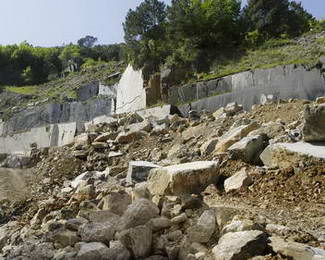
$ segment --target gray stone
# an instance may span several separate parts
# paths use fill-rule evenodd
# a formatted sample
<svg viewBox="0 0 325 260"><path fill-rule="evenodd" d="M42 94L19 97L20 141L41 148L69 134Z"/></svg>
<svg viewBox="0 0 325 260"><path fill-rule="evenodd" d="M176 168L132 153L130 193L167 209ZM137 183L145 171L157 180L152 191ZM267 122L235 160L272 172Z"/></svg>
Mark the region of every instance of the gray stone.
<svg viewBox="0 0 325 260"><path fill-rule="evenodd" d="M127 210L126 210L121 218L119 223L118 230L122 230L146 224L150 219L155 218L159 216L159 210L157 206L153 203L150 201L146 199L138 199L128 206Z"/></svg>
<svg viewBox="0 0 325 260"><path fill-rule="evenodd" d="M78 232L81 237L82 240L88 242L101 242L107 244L109 243L109 241L113 240L115 233L115 226L109 222L103 222L101 223L87 223L80 227Z"/></svg>
<svg viewBox="0 0 325 260"><path fill-rule="evenodd" d="M113 213L121 216L125 212L127 208L131 203L132 202L131 197L129 194L123 191L119 191L121 192L111 192L110 194L106 196L102 199L103 207L102 209L111 211Z"/></svg>
<svg viewBox="0 0 325 260"><path fill-rule="evenodd" d="M150 170L156 168L161 167L157 165L150 162L144 161L130 161L126 180L130 183L135 182L142 182L147 180Z"/></svg>
<svg viewBox="0 0 325 260"><path fill-rule="evenodd" d="M219 176L218 167L219 166L218 162L210 161L200 161L196 162L182 164L170 166L151 170L150 175L148 181L148 188L152 195L176 195L189 193L189 194L201 192L209 185L217 182Z"/></svg>
<svg viewBox="0 0 325 260"><path fill-rule="evenodd" d="M296 242L286 241L279 237L273 236L270 239L271 243L269 244L273 251L280 254L293 259L298 260L308 260L325 259L325 250L318 248L316 248L299 243Z"/></svg>
<svg viewBox="0 0 325 260"><path fill-rule="evenodd" d="M313 144L301 142L295 143L280 143L269 145L263 152L260 157L264 164L269 167L277 167L286 168L291 166L296 163L298 163L307 159L311 159L317 161L321 161L325 160L325 146L323 143Z"/></svg>
<svg viewBox="0 0 325 260"><path fill-rule="evenodd" d="M247 136L250 132L258 128L259 126L256 122L252 122L251 124L239 126L232 129L231 129L221 137L218 143L215 148L215 152L218 153L222 153L227 151L229 147L230 147L234 144L239 141L243 138Z"/></svg>
<svg viewBox="0 0 325 260"><path fill-rule="evenodd" d="M118 234L118 238L125 247L131 251L136 259L143 257L149 256L151 252L152 242L152 230L146 226L138 226L136 227L125 230Z"/></svg>
<svg viewBox="0 0 325 260"><path fill-rule="evenodd" d="M224 183L224 187L226 192L228 193L229 192L238 190L244 187L246 187L252 184L253 182L251 178L248 174L245 168L242 169L242 170L236 173L232 176L226 179Z"/></svg>
<svg viewBox="0 0 325 260"><path fill-rule="evenodd" d="M93 259L100 260L105 260L107 259L106 256L108 253L108 247L102 243L97 242L94 242L90 243L81 243L79 251L76 257L77 260L95 260Z"/></svg>
<svg viewBox="0 0 325 260"><path fill-rule="evenodd" d="M233 232L227 233L221 237L219 241L217 246L215 246L212 250L216 260L235 260L248 259L255 256L263 254L264 251L267 245L267 238L265 234L261 231L245 231L241 232Z"/></svg>
<svg viewBox="0 0 325 260"><path fill-rule="evenodd" d="M244 220L234 220L229 224L224 227L221 232L223 234L230 232L237 232L253 230L258 230L259 227L253 221L246 219L242 219Z"/></svg>
<svg viewBox="0 0 325 260"><path fill-rule="evenodd" d="M251 136L245 137L238 142L229 147L228 150L232 155L234 159L240 159L244 161L245 162L250 163L259 164L260 160L259 156L261 154L268 144L267 137L263 135L259 135L257 136Z"/></svg>
<svg viewBox="0 0 325 260"><path fill-rule="evenodd" d="M313 106L309 106L307 105L304 109L304 121L302 133L303 135L303 140L309 142L316 142L325 141L325 104L321 104L323 105Z"/></svg>
<svg viewBox="0 0 325 260"><path fill-rule="evenodd" d="M210 239L216 229L216 222L214 210L205 210L198 220L196 225L193 226L188 229L188 234L189 238L192 242L207 243Z"/></svg>
<svg viewBox="0 0 325 260"><path fill-rule="evenodd" d="M56 230L47 235L50 240L60 245L60 247L64 248L68 246L74 246L78 241L79 243L80 239L77 234L78 233L65 229L58 229L60 230Z"/></svg>
<svg viewBox="0 0 325 260"><path fill-rule="evenodd" d="M110 244L110 246L105 256L107 260L126 260L131 259L131 255L130 253L123 244L119 241L111 241Z"/></svg>
<svg viewBox="0 0 325 260"><path fill-rule="evenodd" d="M159 218L154 218L149 221L147 225L155 232L158 231L165 229L168 229L172 224L171 220L165 217L157 217Z"/></svg>

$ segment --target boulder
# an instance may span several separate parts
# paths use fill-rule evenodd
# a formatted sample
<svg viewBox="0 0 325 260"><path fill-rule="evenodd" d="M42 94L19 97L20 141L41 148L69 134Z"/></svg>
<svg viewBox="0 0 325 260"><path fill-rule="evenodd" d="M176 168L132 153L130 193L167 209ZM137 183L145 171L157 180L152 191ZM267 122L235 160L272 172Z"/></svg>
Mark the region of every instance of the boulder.
<svg viewBox="0 0 325 260"><path fill-rule="evenodd" d="M309 159L309 160L320 161L325 161L325 144L320 143L318 144L313 144L301 142L296 143L279 143L270 145L261 153L260 157L265 166L271 167L275 167L286 168L291 166L296 163Z"/></svg>
<svg viewBox="0 0 325 260"><path fill-rule="evenodd" d="M325 141L325 104L320 104L322 105L314 106L308 106L310 105L305 106L304 111L304 121L302 133L303 135L303 140L309 142L316 142Z"/></svg>
<svg viewBox="0 0 325 260"><path fill-rule="evenodd" d="M71 180L70 186L74 188L76 188L82 183L90 179L101 180L105 180L106 177L104 172L90 171L89 171L77 176L72 182Z"/></svg>
<svg viewBox="0 0 325 260"><path fill-rule="evenodd" d="M238 142L229 147L228 150L232 155L234 159L240 159L247 163L260 164L260 159L259 157L268 144L267 138L266 135L260 135L256 136L251 136L245 137Z"/></svg>
<svg viewBox="0 0 325 260"><path fill-rule="evenodd" d="M108 249L105 257L107 257L104 259L111 260L127 260L131 259L131 255L130 253L123 244L119 241L112 241L111 240L109 249Z"/></svg>
<svg viewBox="0 0 325 260"><path fill-rule="evenodd" d="M125 230L118 234L118 238L125 247L132 252L133 256L137 259L144 257L149 256L151 252L152 242L152 230L146 226L141 225L143 226L139 226Z"/></svg>
<svg viewBox="0 0 325 260"><path fill-rule="evenodd" d="M270 139L273 139L279 136L281 136L285 134L285 128L283 124L276 122L269 122L264 124L257 129L249 133L248 136L252 136L265 135Z"/></svg>
<svg viewBox="0 0 325 260"><path fill-rule="evenodd" d="M244 231L242 232L231 232L227 233L221 237L217 245L212 250L216 260L237 260L248 259L258 255L262 255L267 245L267 238L265 234L261 231Z"/></svg>
<svg viewBox="0 0 325 260"><path fill-rule="evenodd" d="M93 259L100 260L105 260L107 259L106 256L108 253L108 247L102 243L97 242L93 242L91 243L82 243L80 246L80 248L78 253L76 257L76 260L95 260Z"/></svg>
<svg viewBox="0 0 325 260"><path fill-rule="evenodd" d="M91 210L89 211L83 212L80 217L83 217L91 222L102 223L109 222L113 224L116 224L119 220L120 219L119 215L113 213L109 210L99 210L93 211L95 210ZM80 215L80 212L79 213Z"/></svg>
<svg viewBox="0 0 325 260"><path fill-rule="evenodd" d="M223 107L220 108L213 113L213 116L216 120L219 119L224 115L226 116L225 108Z"/></svg>
<svg viewBox="0 0 325 260"><path fill-rule="evenodd" d="M156 168L161 167L157 165L150 162L144 161L130 161L126 180L127 180L128 183L137 182L142 182L147 180L150 170Z"/></svg>
<svg viewBox="0 0 325 260"><path fill-rule="evenodd" d="M242 125L231 129L225 134L221 137L218 143L215 148L215 152L218 153L222 153L227 151L230 146L231 146L242 139L242 138L247 136L250 132L258 128L260 126L255 122L253 122L247 125Z"/></svg>
<svg viewBox="0 0 325 260"><path fill-rule="evenodd" d="M146 224L150 219L155 218L159 216L159 210L157 206L152 202L146 199L139 199L135 201L130 205L129 205L127 209L119 221L118 230L122 230Z"/></svg>
<svg viewBox="0 0 325 260"><path fill-rule="evenodd" d="M224 187L226 192L228 193L229 192L238 190L244 187L246 187L252 184L253 182L251 178L248 174L245 168L242 169L242 170L236 173L232 176L226 179L224 183Z"/></svg>
<svg viewBox="0 0 325 260"><path fill-rule="evenodd" d="M89 223L85 224L80 227L78 232L81 237L82 240L88 242L101 242L109 245L109 241L113 240L115 233L115 228L113 224L109 222L103 222L101 223Z"/></svg>
<svg viewBox="0 0 325 260"><path fill-rule="evenodd" d="M117 133L107 132L108 133L104 133L100 135L96 138L95 138L94 142L105 142L109 140L115 140L116 136L117 138Z"/></svg>
<svg viewBox="0 0 325 260"><path fill-rule="evenodd" d="M151 170L148 181L148 188L152 195L174 195L198 193L205 189L209 185L217 182L219 175L218 167L220 163L213 161L198 161L194 162L176 165L166 167L158 168Z"/></svg>
<svg viewBox="0 0 325 260"><path fill-rule="evenodd" d="M106 196L102 199L103 206L102 209L111 211L113 213L121 216L126 210L128 206L132 203L131 196L127 193L123 191L118 191L120 192L112 192Z"/></svg>
<svg viewBox="0 0 325 260"><path fill-rule="evenodd" d="M130 130L128 131L135 132L143 131L146 132L150 132L152 130L153 126L152 126L151 122L147 121L149 120L145 120L139 123L133 124L132 124L127 127Z"/></svg>
<svg viewBox="0 0 325 260"><path fill-rule="evenodd" d="M223 234L230 232L237 232L253 230L258 230L259 228L260 227L251 220L247 219L237 220L233 219L233 221L229 224L224 227L221 232Z"/></svg>
<svg viewBox="0 0 325 260"><path fill-rule="evenodd" d="M219 139L218 138L215 138L211 139L202 144L202 146L200 148L201 154L204 155L208 155L212 153L214 151Z"/></svg>
<svg viewBox="0 0 325 260"><path fill-rule="evenodd" d="M295 242L289 241L285 241L285 240L281 238L276 236L271 236L270 239L271 243L269 244L273 251L284 256L288 257L289 259L300 260L308 260L325 259L325 250L317 248L312 247L307 245Z"/></svg>
<svg viewBox="0 0 325 260"><path fill-rule="evenodd" d="M126 144L134 142L138 140L147 135L147 133L142 131L136 131L134 132L130 131L128 132L122 132L117 136L116 141L121 144Z"/></svg>
<svg viewBox="0 0 325 260"><path fill-rule="evenodd" d="M157 217L159 218L154 218L152 219L148 222L147 226L151 228L154 232L169 228L172 225L171 220L165 217Z"/></svg>
<svg viewBox="0 0 325 260"><path fill-rule="evenodd" d="M75 147L85 146L89 144L90 144L90 138L88 134L89 133L83 133L79 135L75 137L74 138L74 143Z"/></svg>
<svg viewBox="0 0 325 260"><path fill-rule="evenodd" d="M237 102L233 102L228 104L227 105L224 110L227 115L228 116L232 116L239 112L243 111L243 107L242 105L238 105L238 103Z"/></svg>
<svg viewBox="0 0 325 260"><path fill-rule="evenodd" d="M74 246L78 241L79 243L80 239L77 234L77 233L67 229L59 229L47 234L47 237L49 240L54 242L61 247L64 248L68 246Z"/></svg>
<svg viewBox="0 0 325 260"><path fill-rule="evenodd" d="M205 243L209 242L210 239L216 229L216 222L214 210L209 209L203 212L199 219L198 218L197 224L193 226L188 229L188 233L189 239L193 242Z"/></svg>

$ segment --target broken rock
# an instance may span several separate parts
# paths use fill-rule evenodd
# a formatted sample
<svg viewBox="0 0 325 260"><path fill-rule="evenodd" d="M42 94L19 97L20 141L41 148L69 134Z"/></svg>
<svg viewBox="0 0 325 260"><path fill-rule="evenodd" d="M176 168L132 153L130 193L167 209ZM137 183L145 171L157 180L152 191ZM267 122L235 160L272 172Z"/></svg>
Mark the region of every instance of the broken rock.
<svg viewBox="0 0 325 260"><path fill-rule="evenodd" d="M236 173L232 176L226 179L224 183L224 186L225 190L227 193L233 191L241 189L242 187L246 187L252 184L253 182L251 178L248 174L245 168L242 169L242 170Z"/></svg>
<svg viewBox="0 0 325 260"><path fill-rule="evenodd" d="M196 162L188 163L153 169L150 173L148 181L148 188L152 195L174 195L198 193L205 189L209 185L217 182L219 175L218 167L220 163L213 161L198 161Z"/></svg>
<svg viewBox="0 0 325 260"><path fill-rule="evenodd" d="M304 110L304 117L305 121L304 121L302 133L303 135L303 140L309 142L316 142L325 141L325 104L321 104L323 105L313 106L309 106L307 105Z"/></svg>
<svg viewBox="0 0 325 260"><path fill-rule="evenodd" d="M128 183L132 183L133 181L137 182L141 182L146 181L150 171L152 169L160 167L160 166L157 165L150 162L144 161L130 161L127 175L127 181Z"/></svg>

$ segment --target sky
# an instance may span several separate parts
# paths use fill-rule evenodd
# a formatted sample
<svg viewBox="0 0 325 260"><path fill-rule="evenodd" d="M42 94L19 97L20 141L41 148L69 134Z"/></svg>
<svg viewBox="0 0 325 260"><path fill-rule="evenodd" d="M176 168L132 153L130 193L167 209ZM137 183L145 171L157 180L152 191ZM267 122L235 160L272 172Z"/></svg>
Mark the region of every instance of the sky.
<svg viewBox="0 0 325 260"><path fill-rule="evenodd" d="M123 41L123 31L122 24L129 9L133 9L140 4L143 0L0 0L1 15L0 16L0 45L14 44L26 41L36 46L58 46L72 42L75 43L81 38L87 35L91 35L97 37L100 43L105 44L117 43ZM325 18L325 0L302 0L303 6L317 18ZM165 4L169 4L171 0L164 0ZM248 0L243 0L244 3Z"/></svg>

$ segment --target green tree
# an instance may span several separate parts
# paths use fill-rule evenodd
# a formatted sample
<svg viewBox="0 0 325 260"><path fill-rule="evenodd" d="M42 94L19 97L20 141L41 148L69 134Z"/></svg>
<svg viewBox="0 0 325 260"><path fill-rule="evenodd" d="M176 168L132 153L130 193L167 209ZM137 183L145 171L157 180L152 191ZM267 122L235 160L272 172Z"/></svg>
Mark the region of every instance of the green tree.
<svg viewBox="0 0 325 260"><path fill-rule="evenodd" d="M74 70L79 70L80 66L82 65L83 59L81 55L81 48L77 45L70 44L65 47L59 56L60 59L64 68L74 67L69 71Z"/></svg>
<svg viewBox="0 0 325 260"><path fill-rule="evenodd" d="M96 37L87 35L87 36L84 37L78 40L78 42L77 42L80 47L91 48L93 47L98 40Z"/></svg>
<svg viewBox="0 0 325 260"><path fill-rule="evenodd" d="M246 22L248 31L251 32L256 30L265 36L265 38L278 37L284 34L291 36L296 36L308 30L309 30L309 22L312 17L307 11L303 9L301 3L291 2L288 0L249 0L247 5L244 9L243 13L243 17Z"/></svg>
<svg viewBox="0 0 325 260"><path fill-rule="evenodd" d="M165 30L164 24L166 20L166 7L163 2L156 0L146 0L138 6L135 11L130 9L123 24L125 34L124 38L127 46L127 52L129 60L131 61L136 68L147 67L147 71L155 71L159 70L159 66L165 57L166 46L164 46Z"/></svg>

